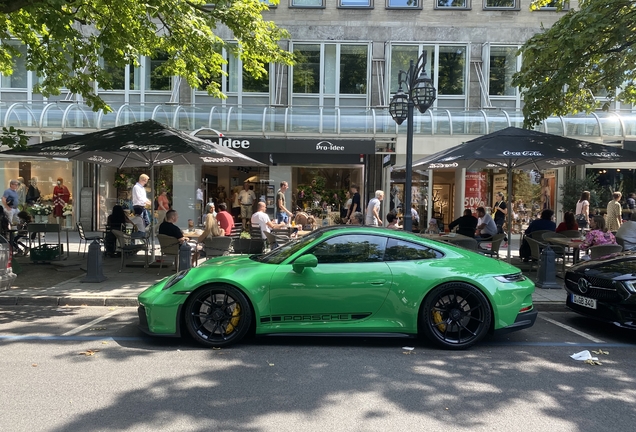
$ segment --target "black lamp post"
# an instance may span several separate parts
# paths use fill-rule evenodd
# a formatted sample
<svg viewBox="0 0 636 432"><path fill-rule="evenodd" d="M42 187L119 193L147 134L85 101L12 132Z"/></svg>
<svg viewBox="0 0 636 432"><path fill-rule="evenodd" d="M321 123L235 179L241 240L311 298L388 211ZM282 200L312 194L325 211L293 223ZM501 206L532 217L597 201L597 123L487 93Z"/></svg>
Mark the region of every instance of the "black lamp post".
<svg viewBox="0 0 636 432"><path fill-rule="evenodd" d="M399 87L397 92L393 97L389 105L389 113L399 126L408 119L407 131L406 166L404 195L404 231L412 232L411 194L412 184L413 129L414 106L423 114L432 106L436 98L436 90L433 86L432 80L428 78L425 70L427 51L423 51L419 57L416 64L411 59L409 70L405 71L400 70L398 74L398 81ZM407 92L403 91L402 85L406 86Z"/></svg>

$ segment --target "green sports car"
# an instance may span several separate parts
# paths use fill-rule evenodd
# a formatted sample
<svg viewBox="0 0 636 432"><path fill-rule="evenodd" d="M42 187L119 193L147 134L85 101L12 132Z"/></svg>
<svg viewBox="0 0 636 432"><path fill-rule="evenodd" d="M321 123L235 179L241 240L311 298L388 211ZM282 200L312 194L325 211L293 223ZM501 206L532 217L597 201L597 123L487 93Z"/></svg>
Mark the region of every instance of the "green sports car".
<svg viewBox="0 0 636 432"><path fill-rule="evenodd" d="M163 336L180 336L185 329L201 344L217 347L228 346L241 340L251 328L257 335L274 334L390 335L411 336L422 334L441 347L452 349L464 349L481 340L488 333L512 331L533 326L537 314L532 305L533 283L521 274L518 268L468 250L396 230L368 227L326 227L277 248L266 254L227 256L210 259L200 266L181 271L150 287L138 296L140 328L148 334Z"/></svg>

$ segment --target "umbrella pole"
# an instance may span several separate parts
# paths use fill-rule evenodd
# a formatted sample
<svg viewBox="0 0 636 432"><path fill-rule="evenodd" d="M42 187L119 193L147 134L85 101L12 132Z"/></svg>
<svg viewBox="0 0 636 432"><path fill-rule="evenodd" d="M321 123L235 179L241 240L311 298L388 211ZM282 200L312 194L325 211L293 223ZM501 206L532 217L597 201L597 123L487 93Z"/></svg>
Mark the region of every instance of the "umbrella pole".
<svg viewBox="0 0 636 432"><path fill-rule="evenodd" d="M150 223L151 248L150 260L154 263L155 259L155 243L154 224L155 226L154 219L154 198L155 190L154 192L155 187L154 176L154 165L152 162L150 166L151 188L151 200Z"/></svg>
<svg viewBox="0 0 636 432"><path fill-rule="evenodd" d="M507 227L508 231L507 235L508 239L507 246L507 251L508 263L512 262L511 261L511 251L512 229L512 197L511 199L513 189L512 180L512 169L509 164L507 168L507 187L508 191L507 202L507 213L506 217L507 221Z"/></svg>

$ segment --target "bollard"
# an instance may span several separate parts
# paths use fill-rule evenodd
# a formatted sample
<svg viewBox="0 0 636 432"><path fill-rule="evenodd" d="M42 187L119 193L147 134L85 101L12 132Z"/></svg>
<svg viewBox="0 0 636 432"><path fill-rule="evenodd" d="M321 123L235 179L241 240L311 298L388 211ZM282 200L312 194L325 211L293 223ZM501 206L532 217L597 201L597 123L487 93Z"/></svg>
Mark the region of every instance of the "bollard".
<svg viewBox="0 0 636 432"><path fill-rule="evenodd" d="M556 259L554 251L547 245L542 251L540 257L540 262L536 287L544 289L561 289L561 286L556 281L556 276L555 261Z"/></svg>
<svg viewBox="0 0 636 432"><path fill-rule="evenodd" d="M180 245L179 249L178 264L177 271L185 270L191 267L191 256L192 252L190 244L185 242Z"/></svg>
<svg viewBox="0 0 636 432"><path fill-rule="evenodd" d="M101 243L96 239L89 245L87 259L87 272L85 277L81 280L82 284L86 282L91 283L98 283L108 279L103 275Z"/></svg>

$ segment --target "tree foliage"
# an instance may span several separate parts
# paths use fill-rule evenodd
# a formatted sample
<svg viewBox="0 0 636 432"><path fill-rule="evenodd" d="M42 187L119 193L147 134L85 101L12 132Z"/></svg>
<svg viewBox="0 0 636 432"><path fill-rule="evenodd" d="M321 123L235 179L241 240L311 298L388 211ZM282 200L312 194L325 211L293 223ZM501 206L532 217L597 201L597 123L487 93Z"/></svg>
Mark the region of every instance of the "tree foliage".
<svg viewBox="0 0 636 432"><path fill-rule="evenodd" d="M593 91L604 89L609 100L615 98L626 103L636 103L636 2L632 0L582 0L578 2L579 8L570 10L550 28L530 38L521 48L522 64L520 71L514 76L513 85L520 86L524 100L524 121L526 126L536 125L549 116L592 111L599 108L609 109L609 101L601 105L594 97ZM549 0L535 0L530 8L535 9L555 2ZM557 6L562 7L565 0L556 0Z"/></svg>
<svg viewBox="0 0 636 432"><path fill-rule="evenodd" d="M602 192L602 189L599 184L597 174L588 174L585 178L581 179L574 176L567 177L561 186L562 198L562 205L563 211L575 212L577 203L581 196L582 192L586 191L590 191L590 209L599 207L600 203L600 196Z"/></svg>
<svg viewBox="0 0 636 432"><path fill-rule="evenodd" d="M95 82L103 89L113 89L113 81L122 80L112 71L122 69L128 64L139 66L139 56L167 55L167 59L158 70L165 76L182 76L192 87L204 89L216 97L223 97L218 77L222 72L223 63L222 48L243 61L243 69L257 79L267 73L266 65L271 62L292 64L293 55L280 48L278 41L289 37L288 33L271 22L263 19L262 13L268 6L260 0L148 0L140 2L132 0L0 0L0 72L8 75L12 73L19 50L7 42L14 38L27 45L26 60L27 69L37 72L40 81L34 88L45 96L58 95L62 87L83 97L86 103L94 109L110 109L95 91ZM234 36L234 40L224 40L217 35L220 25L226 26Z"/></svg>

